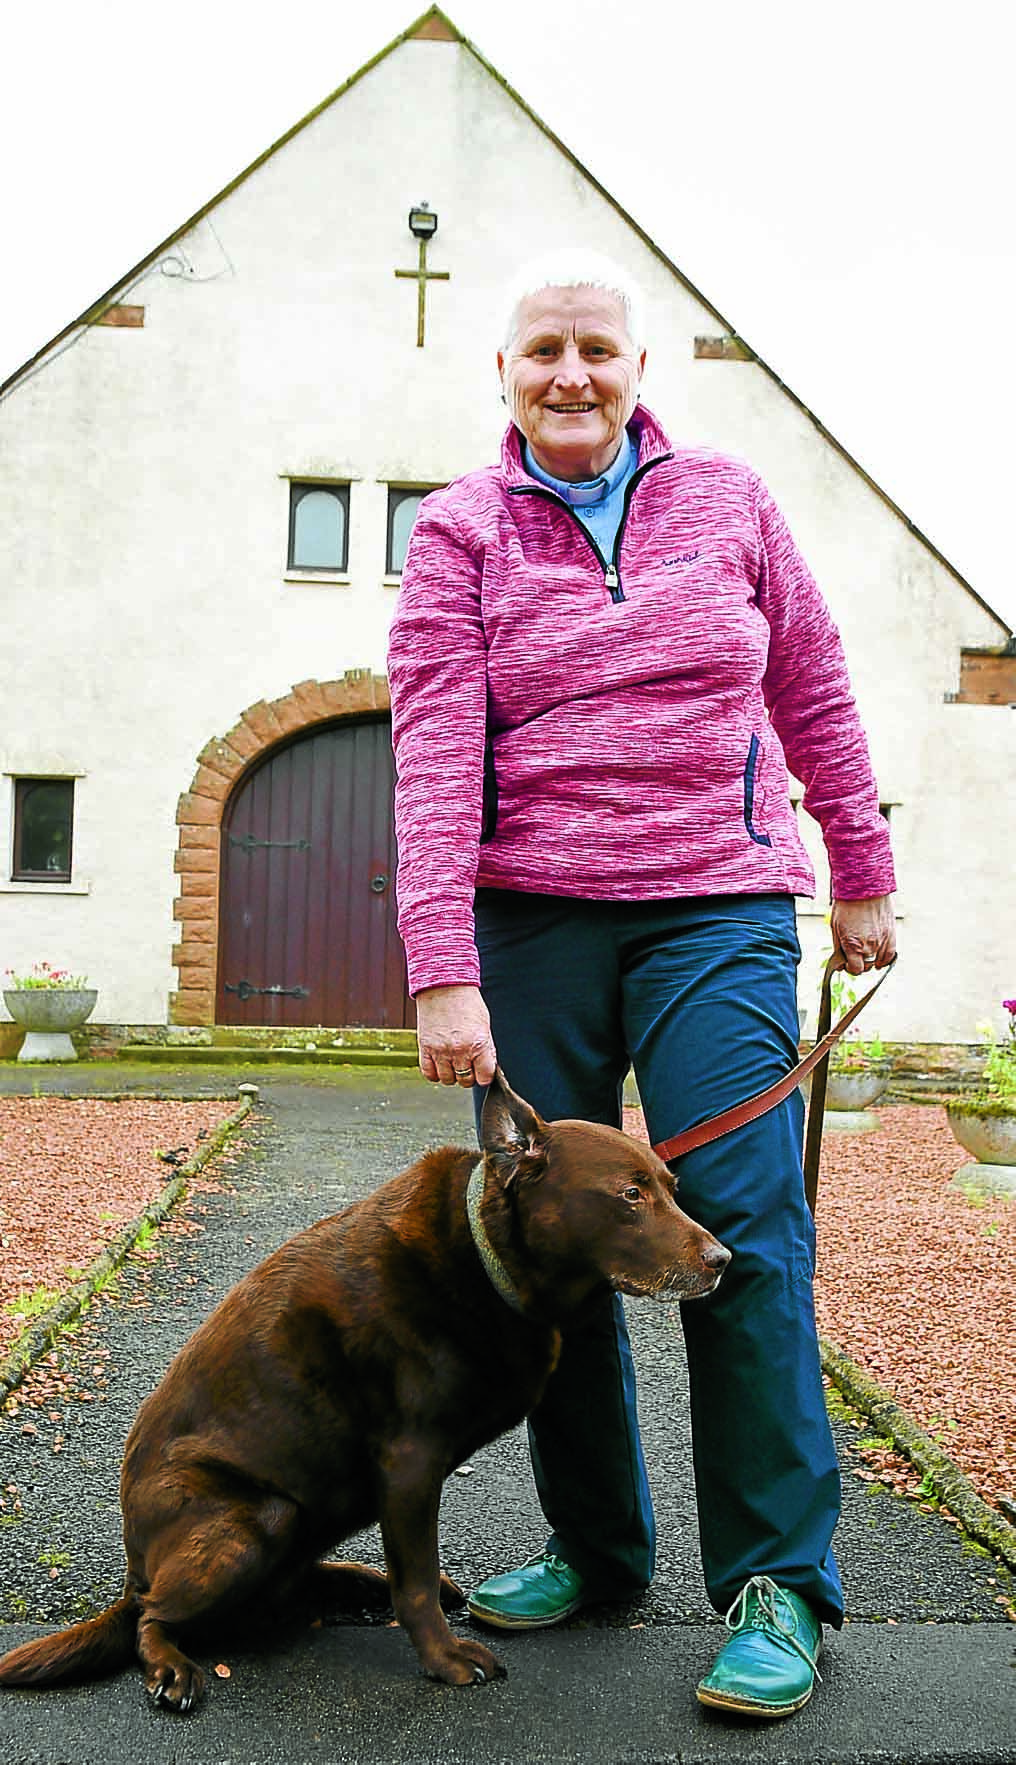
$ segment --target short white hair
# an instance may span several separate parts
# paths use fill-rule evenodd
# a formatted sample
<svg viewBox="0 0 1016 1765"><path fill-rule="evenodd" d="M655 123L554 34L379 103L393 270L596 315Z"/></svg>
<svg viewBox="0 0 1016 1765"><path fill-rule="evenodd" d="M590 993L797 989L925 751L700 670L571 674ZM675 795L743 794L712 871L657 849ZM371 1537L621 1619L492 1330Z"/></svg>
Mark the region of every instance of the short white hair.
<svg viewBox="0 0 1016 1765"><path fill-rule="evenodd" d="M528 262L513 277L506 292L504 320L502 330L503 350L509 350L517 329L518 307L525 298L549 288L593 287L615 296L623 308L629 338L637 352L644 348L644 297L635 279L609 258L583 247L554 249Z"/></svg>

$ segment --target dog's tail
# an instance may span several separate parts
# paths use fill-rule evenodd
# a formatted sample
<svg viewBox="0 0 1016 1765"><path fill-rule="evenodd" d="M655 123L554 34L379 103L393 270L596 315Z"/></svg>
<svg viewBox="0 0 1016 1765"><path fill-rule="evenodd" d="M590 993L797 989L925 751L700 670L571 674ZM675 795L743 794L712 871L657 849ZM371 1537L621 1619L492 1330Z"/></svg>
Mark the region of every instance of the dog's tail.
<svg viewBox="0 0 1016 1765"><path fill-rule="evenodd" d="M130 1592L98 1616L40 1640L21 1645L0 1658L0 1686L38 1686L96 1678L127 1665L135 1654L139 1604L136 1594Z"/></svg>

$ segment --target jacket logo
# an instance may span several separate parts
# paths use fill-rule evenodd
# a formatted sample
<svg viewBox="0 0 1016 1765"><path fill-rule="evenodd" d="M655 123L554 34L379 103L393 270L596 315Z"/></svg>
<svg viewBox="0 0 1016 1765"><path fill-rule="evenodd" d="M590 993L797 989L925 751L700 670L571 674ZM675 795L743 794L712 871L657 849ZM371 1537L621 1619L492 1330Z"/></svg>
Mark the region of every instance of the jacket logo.
<svg viewBox="0 0 1016 1765"><path fill-rule="evenodd" d="M700 555L700 549L661 558L661 567L670 568L695 561Z"/></svg>

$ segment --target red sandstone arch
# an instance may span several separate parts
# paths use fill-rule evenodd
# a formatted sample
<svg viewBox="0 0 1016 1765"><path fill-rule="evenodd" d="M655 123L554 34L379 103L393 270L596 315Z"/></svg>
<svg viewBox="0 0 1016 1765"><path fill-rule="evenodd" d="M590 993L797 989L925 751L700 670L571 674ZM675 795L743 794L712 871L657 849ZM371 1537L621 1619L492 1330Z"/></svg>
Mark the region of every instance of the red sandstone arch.
<svg viewBox="0 0 1016 1765"><path fill-rule="evenodd" d="M348 670L340 680L321 682L310 680L294 685L286 696L271 702L259 701L244 711L238 723L223 737L213 738L200 753L192 785L179 799L176 817L179 834L173 867L180 878L180 892L174 903L174 917L180 924L180 940L173 945L172 960L178 971L179 988L170 995L169 1019L172 1024L209 1026L214 1023L218 949L221 822L226 803L239 780L266 752L294 734L339 717L391 709L387 679L366 669Z"/></svg>

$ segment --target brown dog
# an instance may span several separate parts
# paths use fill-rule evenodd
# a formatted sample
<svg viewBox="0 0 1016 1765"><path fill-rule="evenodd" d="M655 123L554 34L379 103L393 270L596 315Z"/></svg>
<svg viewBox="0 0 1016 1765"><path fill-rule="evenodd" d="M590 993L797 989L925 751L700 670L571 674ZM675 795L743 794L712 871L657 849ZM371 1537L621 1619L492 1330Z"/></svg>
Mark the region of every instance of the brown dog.
<svg viewBox="0 0 1016 1765"><path fill-rule="evenodd" d="M99 1617L16 1649L0 1660L0 1685L37 1685L93 1677L140 1658L153 1699L185 1712L203 1691L204 1675L175 1644L178 1632L213 1629L245 1606L299 1593L324 1602L343 1589L354 1607L383 1590L428 1674L454 1685L501 1676L504 1670L487 1646L453 1636L441 1611L440 1596L461 1604L460 1592L439 1573L437 1528L442 1482L465 1459L519 1421L538 1401L559 1354L558 1326L598 1286L685 1300L713 1289L730 1255L678 1209L669 1169L646 1147L610 1128L574 1121L544 1122L497 1074L485 1100L481 1130L483 1156L454 1148L434 1152L363 1200L297 1235L239 1282L178 1354L160 1385L142 1406L127 1442L121 1484L127 1568L124 1595ZM389 1579L362 1565L320 1562L330 1546L376 1521L380 1522Z"/></svg>

